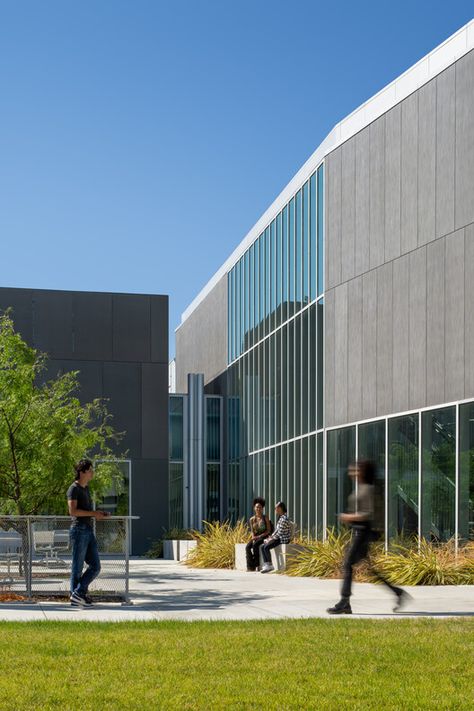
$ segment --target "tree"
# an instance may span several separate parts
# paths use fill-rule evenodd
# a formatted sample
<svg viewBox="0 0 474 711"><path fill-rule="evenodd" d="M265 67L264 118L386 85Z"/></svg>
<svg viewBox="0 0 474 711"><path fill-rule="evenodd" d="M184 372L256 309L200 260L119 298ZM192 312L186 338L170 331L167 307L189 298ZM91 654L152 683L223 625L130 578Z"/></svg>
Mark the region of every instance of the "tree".
<svg viewBox="0 0 474 711"><path fill-rule="evenodd" d="M113 462L112 446L119 442L122 435L114 431L105 401L97 399L83 406L76 396L79 386L77 371L63 374L47 382L42 381L48 356L28 346L16 331L9 310L0 315L0 512L4 514L66 514L66 491L73 478L73 463L86 456L108 461L98 465L91 487L98 497L114 483L120 488L120 470Z"/></svg>

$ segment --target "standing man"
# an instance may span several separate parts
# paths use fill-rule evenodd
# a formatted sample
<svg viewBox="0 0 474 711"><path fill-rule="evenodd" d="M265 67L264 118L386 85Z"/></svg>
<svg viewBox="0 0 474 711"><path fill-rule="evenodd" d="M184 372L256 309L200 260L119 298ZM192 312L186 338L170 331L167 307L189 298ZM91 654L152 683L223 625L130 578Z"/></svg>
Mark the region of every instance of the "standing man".
<svg viewBox="0 0 474 711"><path fill-rule="evenodd" d="M275 511L279 518L274 533L265 539L262 548L262 555L264 563L260 572L265 574L275 569L271 563L271 549L283 544L287 544L291 542L292 526L287 514L287 508L284 502L280 501L275 505Z"/></svg>
<svg viewBox="0 0 474 711"><path fill-rule="evenodd" d="M110 514L98 510L94 511L88 485L94 475L92 462L88 459L82 459L75 467L76 475L74 483L68 488L67 495L69 512L73 519L70 531L70 537L72 548L72 563L70 589L71 593L70 600L72 606L91 607L93 602L88 594L88 588L90 584L99 574L101 568L97 544L92 525L92 519L101 520ZM88 566L83 574L83 567L85 562Z"/></svg>

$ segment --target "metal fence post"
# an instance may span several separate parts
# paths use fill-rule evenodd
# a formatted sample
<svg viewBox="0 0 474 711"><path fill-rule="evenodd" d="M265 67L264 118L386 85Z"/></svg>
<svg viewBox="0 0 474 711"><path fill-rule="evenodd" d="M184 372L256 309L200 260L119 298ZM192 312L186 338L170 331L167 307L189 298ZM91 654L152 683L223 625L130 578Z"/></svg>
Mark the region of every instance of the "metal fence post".
<svg viewBox="0 0 474 711"><path fill-rule="evenodd" d="M130 600L129 591L129 559L130 537L130 521L129 517L125 517L125 599L123 604L127 604L128 605L132 604Z"/></svg>
<svg viewBox="0 0 474 711"><path fill-rule="evenodd" d="M26 589L27 597L30 602L32 601L32 524L31 519L29 516L27 519L27 549L24 563L25 565L25 575Z"/></svg>

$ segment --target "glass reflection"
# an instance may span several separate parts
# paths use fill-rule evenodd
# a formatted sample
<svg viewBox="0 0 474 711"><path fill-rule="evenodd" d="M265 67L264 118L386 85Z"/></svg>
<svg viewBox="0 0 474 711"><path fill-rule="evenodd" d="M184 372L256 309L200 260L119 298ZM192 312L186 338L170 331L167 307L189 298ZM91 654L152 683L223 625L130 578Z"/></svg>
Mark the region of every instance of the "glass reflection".
<svg viewBox="0 0 474 711"><path fill-rule="evenodd" d="M389 511L389 538L395 538L416 535L418 531L418 464L419 448L418 414L390 419L388 425L388 453Z"/></svg>
<svg viewBox="0 0 474 711"><path fill-rule="evenodd" d="M422 535L429 540L446 541L455 535L455 489L456 437L455 406L422 413Z"/></svg>

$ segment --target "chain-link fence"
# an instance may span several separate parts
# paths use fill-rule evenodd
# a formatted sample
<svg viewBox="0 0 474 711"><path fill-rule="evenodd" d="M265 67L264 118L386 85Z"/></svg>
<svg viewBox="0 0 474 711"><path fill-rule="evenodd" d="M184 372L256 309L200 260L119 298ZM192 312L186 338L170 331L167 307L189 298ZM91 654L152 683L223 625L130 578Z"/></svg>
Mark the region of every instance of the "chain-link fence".
<svg viewBox="0 0 474 711"><path fill-rule="evenodd" d="M54 600L69 599L72 554L70 538L71 517L66 516L0 516L0 599L50 599ZM89 588L89 594L97 600L129 602L129 568L130 524L133 517L110 516L93 522L101 561L101 572Z"/></svg>

